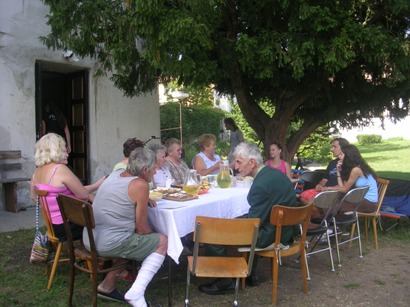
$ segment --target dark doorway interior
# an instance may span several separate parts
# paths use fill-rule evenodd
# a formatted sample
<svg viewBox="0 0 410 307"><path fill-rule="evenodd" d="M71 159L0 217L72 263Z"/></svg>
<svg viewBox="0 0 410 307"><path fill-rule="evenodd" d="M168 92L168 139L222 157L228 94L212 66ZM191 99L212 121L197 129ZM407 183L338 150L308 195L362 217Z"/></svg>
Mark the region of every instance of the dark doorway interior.
<svg viewBox="0 0 410 307"><path fill-rule="evenodd" d="M36 134L39 139L42 134L41 125L44 115L44 109L46 105L52 104L63 113L67 121L68 128L70 132L70 138L71 152L69 156L69 166L85 185L89 183L88 155L89 151L87 126L88 122L88 70L73 66L41 61L37 61L36 66Z"/></svg>

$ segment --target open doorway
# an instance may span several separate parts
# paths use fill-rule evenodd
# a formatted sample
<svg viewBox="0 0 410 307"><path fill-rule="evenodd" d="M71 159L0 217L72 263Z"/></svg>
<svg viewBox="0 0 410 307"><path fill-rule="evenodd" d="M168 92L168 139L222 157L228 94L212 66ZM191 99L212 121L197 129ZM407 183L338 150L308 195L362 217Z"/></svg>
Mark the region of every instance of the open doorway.
<svg viewBox="0 0 410 307"><path fill-rule="evenodd" d="M42 61L37 61L35 69L36 77L36 136L38 140L42 135L42 121L46 115L45 108L51 105L62 113L67 121L70 139L71 152L69 156L69 166L85 185L89 183L89 174L88 163L89 159L88 126L88 70L74 66Z"/></svg>

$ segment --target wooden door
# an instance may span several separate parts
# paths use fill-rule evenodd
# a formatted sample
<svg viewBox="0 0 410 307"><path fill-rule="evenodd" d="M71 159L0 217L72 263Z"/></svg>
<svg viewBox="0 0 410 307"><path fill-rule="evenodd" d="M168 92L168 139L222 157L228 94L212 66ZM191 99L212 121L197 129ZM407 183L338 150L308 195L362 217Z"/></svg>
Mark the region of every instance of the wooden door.
<svg viewBox="0 0 410 307"><path fill-rule="evenodd" d="M88 118L88 90L87 86L88 82L87 77L88 76L86 71L80 71L69 75L68 81L71 87L69 104L71 107L70 126L72 151L70 155L70 161L75 173L85 185L89 183L88 156L89 148L87 124Z"/></svg>

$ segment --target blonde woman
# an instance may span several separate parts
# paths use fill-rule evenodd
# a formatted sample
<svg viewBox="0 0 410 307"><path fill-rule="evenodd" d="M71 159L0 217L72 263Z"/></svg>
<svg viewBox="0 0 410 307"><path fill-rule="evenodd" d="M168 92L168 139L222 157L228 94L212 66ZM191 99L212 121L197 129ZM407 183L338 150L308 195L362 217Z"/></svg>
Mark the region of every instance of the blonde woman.
<svg viewBox="0 0 410 307"><path fill-rule="evenodd" d="M202 134L198 139L199 144L202 151L196 155L193 160L193 166L201 176L205 176L211 174L218 174L220 165L222 162L220 156L215 153L216 145L216 137L212 134Z"/></svg>
<svg viewBox="0 0 410 307"><path fill-rule="evenodd" d="M66 144L64 140L60 135L53 133L48 133L41 138L35 145L35 163L37 167L31 179L30 192L33 201L37 196L36 190L43 190L48 191L47 197L52 223L55 233L58 238L64 238L65 234L63 222L56 198L60 194L70 195L80 199L92 202L94 199L92 192L96 191L104 180L104 177L92 185L84 186L71 170L67 166L68 154L66 150ZM72 224L72 230L75 238L82 238L82 227Z"/></svg>

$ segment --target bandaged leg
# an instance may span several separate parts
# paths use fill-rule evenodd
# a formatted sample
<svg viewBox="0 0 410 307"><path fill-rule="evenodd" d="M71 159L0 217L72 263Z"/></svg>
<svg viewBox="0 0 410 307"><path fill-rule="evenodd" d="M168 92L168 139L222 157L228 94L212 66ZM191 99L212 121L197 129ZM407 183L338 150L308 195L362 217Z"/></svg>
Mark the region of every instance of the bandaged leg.
<svg viewBox="0 0 410 307"><path fill-rule="evenodd" d="M135 307L145 307L147 306L144 295L147 287L149 283L160 268L163 262L164 262L165 256L158 253L152 253L143 261L137 277L132 286L125 295L125 299L129 302L128 303Z"/></svg>

